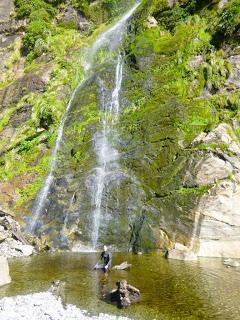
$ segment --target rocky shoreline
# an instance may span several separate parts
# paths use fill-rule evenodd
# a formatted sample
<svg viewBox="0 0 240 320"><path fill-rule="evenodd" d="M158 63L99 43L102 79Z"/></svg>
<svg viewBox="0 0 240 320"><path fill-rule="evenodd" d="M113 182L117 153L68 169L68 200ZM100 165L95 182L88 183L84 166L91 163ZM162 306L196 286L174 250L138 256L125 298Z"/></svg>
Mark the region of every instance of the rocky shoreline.
<svg viewBox="0 0 240 320"><path fill-rule="evenodd" d="M43 292L41 293L36 293L22 296L10 297L6 297L0 300L0 320L43 320L58 320L62 319L75 320L91 320L89 319L98 320L128 320L128 318L124 317L104 314L102 313L96 316L93 316L87 313L87 311L79 309L75 306L70 304L63 306L61 299L56 297L53 293L49 292Z"/></svg>

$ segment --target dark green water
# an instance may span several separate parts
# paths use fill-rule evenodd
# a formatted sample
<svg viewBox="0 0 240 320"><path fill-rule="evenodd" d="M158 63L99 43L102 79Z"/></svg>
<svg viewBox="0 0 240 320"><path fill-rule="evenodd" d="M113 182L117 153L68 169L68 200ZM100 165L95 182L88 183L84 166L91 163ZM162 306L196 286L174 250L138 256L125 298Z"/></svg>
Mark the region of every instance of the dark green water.
<svg viewBox="0 0 240 320"><path fill-rule="evenodd" d="M240 319L240 270L225 267L220 259L201 259L196 262L184 262L164 259L159 253L146 254L141 256L119 253L113 254L113 264L118 264L126 260L133 265L131 271L112 271L107 275L90 269L98 259L98 255L91 253L64 253L38 256L22 259L10 260L10 271L12 278L12 283L0 289L0 297L37 292L48 289L52 280L61 279L66 281L66 293L67 303L71 303L95 313L101 312L127 316L134 319L215 319ZM141 302L124 310L119 310L101 299L101 292L115 288L115 282L119 279L127 279L129 283L139 288L142 294Z"/></svg>

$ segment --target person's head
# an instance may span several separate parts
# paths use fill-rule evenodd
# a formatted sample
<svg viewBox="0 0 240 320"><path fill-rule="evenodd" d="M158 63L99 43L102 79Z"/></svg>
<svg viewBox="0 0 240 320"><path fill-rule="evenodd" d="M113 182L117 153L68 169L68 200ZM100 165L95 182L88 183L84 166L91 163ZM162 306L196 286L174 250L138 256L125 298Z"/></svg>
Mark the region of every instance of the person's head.
<svg viewBox="0 0 240 320"><path fill-rule="evenodd" d="M103 251L106 252L107 250L107 246L105 244L103 247Z"/></svg>

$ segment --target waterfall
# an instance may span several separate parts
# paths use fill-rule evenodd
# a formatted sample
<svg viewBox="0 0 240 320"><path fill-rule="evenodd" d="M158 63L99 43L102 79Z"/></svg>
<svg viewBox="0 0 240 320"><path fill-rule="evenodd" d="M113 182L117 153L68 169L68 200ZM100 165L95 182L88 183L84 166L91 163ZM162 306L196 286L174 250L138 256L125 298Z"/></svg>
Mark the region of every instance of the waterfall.
<svg viewBox="0 0 240 320"><path fill-rule="evenodd" d="M83 79L75 89L71 98L67 106L65 113L58 130L56 142L51 155L50 168L49 172L45 180L44 184L39 193L34 203L33 208L33 216L28 226L27 231L33 234L36 230L37 225L39 218L43 212L45 204L46 204L48 194L54 179L54 172L56 168L57 164L57 153L61 145L64 128L69 113L74 99L76 94L85 81L85 79Z"/></svg>
<svg viewBox="0 0 240 320"><path fill-rule="evenodd" d="M93 44L87 51L84 66L85 76L75 89L71 98L67 106L65 114L58 130L56 142L52 152L49 171L43 186L38 195L33 206L33 215L28 227L28 231L32 233L36 232L40 218L44 211L50 191L54 181L54 175L58 162L57 153L62 144L62 140L65 124L68 118L74 100L77 94L86 81L94 72L95 63L94 60L99 50L104 48L113 53L117 52L115 75L115 81L114 88L110 96L105 96L105 88L100 78L98 82L100 90L102 115L102 130L94 135L94 148L97 156L98 166L94 168L89 176L88 182L92 197L93 212L91 213L93 218L92 225L91 246L96 247L101 216L102 198L107 178L113 170L118 170L118 165L117 161L119 157L118 151L113 148L108 139L110 134L115 134L112 125L114 121L117 121L120 106L119 99L119 95L121 88L123 72L123 58L120 51L120 48L125 31L125 27L128 20L140 4L137 3L116 23L110 28L101 34ZM111 120L108 120L109 116Z"/></svg>
<svg viewBox="0 0 240 320"><path fill-rule="evenodd" d="M103 114L102 121L102 131L97 133L94 138L94 145L98 160L98 167L95 168L88 181L88 186L92 196L92 205L94 209L92 214L93 220L91 239L91 244L94 249L97 245L100 223L101 217L103 193L107 183L108 177L116 170L120 168L117 161L119 157L118 151L112 147L108 139L109 135L114 136L115 132L112 128L113 121L116 121L118 117L120 104L119 99L119 95L121 88L123 73L123 63L121 54L119 51L117 60L115 78L115 85L109 101L105 97L103 84L100 80L100 91ZM110 121L108 119L110 115Z"/></svg>

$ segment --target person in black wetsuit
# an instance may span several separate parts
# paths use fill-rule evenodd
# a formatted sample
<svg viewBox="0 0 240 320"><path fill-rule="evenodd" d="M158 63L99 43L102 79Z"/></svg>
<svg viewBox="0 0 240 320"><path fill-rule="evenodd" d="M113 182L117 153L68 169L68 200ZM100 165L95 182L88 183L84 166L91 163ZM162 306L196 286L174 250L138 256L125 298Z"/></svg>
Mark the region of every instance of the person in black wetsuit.
<svg viewBox="0 0 240 320"><path fill-rule="evenodd" d="M112 254L107 250L107 246L104 245L103 250L103 252L101 254L100 259L103 260L104 265L104 269L107 270L109 270L111 268L112 260Z"/></svg>

